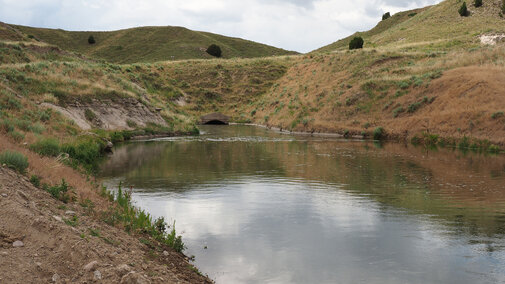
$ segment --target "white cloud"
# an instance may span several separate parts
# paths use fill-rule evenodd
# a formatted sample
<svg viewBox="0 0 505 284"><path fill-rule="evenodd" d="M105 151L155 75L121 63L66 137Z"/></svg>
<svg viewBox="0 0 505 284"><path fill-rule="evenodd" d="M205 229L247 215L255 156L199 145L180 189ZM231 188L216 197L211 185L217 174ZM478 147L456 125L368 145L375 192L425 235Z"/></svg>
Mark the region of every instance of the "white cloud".
<svg viewBox="0 0 505 284"><path fill-rule="evenodd" d="M441 0L356 0L352 1L332 0L238 0L184 0L58 0L0 0L0 20L9 23L41 27L58 28L70 30L111 30L150 25L166 25L183 26L191 29L211 32L248 39L296 51L307 52L335 41L356 31L370 29L379 21L382 14L387 11L396 12L436 3Z"/></svg>

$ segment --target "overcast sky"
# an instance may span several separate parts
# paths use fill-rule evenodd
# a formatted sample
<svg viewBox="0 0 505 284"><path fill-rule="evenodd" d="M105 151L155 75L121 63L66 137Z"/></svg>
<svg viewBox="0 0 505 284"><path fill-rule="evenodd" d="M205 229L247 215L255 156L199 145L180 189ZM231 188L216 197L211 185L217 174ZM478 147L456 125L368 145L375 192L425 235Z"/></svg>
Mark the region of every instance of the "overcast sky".
<svg viewBox="0 0 505 284"><path fill-rule="evenodd" d="M113 30L147 25L166 26L181 26L196 30L205 31L247 39L299 52L308 52L356 32L370 29L378 22L384 12L395 12L411 9L441 2L440 0L181 0L0 0L0 21L15 24L71 30Z"/></svg>

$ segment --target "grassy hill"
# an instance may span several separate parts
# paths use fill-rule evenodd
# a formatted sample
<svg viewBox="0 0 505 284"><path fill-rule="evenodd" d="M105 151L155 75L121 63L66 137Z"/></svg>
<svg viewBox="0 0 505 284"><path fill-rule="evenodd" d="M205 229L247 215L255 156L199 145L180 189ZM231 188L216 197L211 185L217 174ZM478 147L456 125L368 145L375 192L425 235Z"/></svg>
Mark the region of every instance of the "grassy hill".
<svg viewBox="0 0 505 284"><path fill-rule="evenodd" d="M14 28L28 36L59 47L65 50L77 52L93 58L105 59L110 62L119 63L152 62L168 60L195 59L205 59L213 58L204 51L210 44L216 44L220 46L223 52L223 58L232 58L236 57L247 58L294 54L297 53L250 41L204 32L194 31L181 27L143 27L106 32L75 32L56 29L49 29L10 25ZM91 34L96 39L96 44L88 44L88 38Z"/></svg>
<svg viewBox="0 0 505 284"><path fill-rule="evenodd" d="M429 52L434 51L451 50L455 48L470 48L479 46L478 36L484 34L505 33L505 18L500 16L500 11L501 0L487 0L482 7L476 8L467 1L468 7L471 13L469 17L461 17L457 11L464 1L460 0L446 0L437 5L398 13L386 20L379 22L377 26L369 31L360 32L314 51L317 52L329 52L339 50L346 50L351 39L355 36L362 36L365 41L365 48L398 49L409 51L424 51Z"/></svg>

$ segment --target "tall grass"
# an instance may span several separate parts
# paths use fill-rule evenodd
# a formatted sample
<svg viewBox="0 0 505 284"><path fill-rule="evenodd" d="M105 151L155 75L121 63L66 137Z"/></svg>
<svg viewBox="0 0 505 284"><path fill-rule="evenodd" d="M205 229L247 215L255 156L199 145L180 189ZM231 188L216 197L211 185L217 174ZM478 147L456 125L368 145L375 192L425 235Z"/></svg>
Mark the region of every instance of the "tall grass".
<svg viewBox="0 0 505 284"><path fill-rule="evenodd" d="M135 207L131 201L131 192L123 191L121 183L116 194L108 192L106 188L103 188L102 194L108 197L110 200L115 202L116 206L112 207L109 211L104 213L103 218L105 222L111 225L122 225L127 232L146 234L152 237L159 242L168 246L179 252L183 252L185 247L181 236L177 236L175 228L175 221L171 227L167 225L163 217L153 220L150 214L141 209ZM170 232L166 231L170 228Z"/></svg>
<svg viewBox="0 0 505 284"><path fill-rule="evenodd" d="M13 151L6 150L1 153L0 154L0 164L4 164L20 173L24 174L29 165L27 157L21 153L14 151Z"/></svg>

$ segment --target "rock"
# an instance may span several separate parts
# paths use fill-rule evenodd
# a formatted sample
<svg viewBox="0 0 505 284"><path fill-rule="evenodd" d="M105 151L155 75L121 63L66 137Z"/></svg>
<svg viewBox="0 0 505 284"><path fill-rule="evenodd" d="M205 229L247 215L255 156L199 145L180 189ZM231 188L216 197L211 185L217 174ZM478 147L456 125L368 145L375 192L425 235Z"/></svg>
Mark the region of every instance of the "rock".
<svg viewBox="0 0 505 284"><path fill-rule="evenodd" d="M42 264L43 263L37 262L35 262L35 265L39 268L41 268Z"/></svg>
<svg viewBox="0 0 505 284"><path fill-rule="evenodd" d="M21 241L18 240L16 241L12 244L14 248L15 247L24 247L24 243Z"/></svg>
<svg viewBox="0 0 505 284"><path fill-rule="evenodd" d="M97 269L94 273L94 280L100 280L102 279L102 275L100 271L98 270Z"/></svg>
<svg viewBox="0 0 505 284"><path fill-rule="evenodd" d="M151 282L146 278L140 274L139 273L131 272L124 276L123 276L120 283L125 284L150 284Z"/></svg>
<svg viewBox="0 0 505 284"><path fill-rule="evenodd" d="M57 274L54 274L52 277L52 282L55 283L59 282L60 278L61 277Z"/></svg>
<svg viewBox="0 0 505 284"><path fill-rule="evenodd" d="M163 255L165 256L169 256L169 252L167 251L163 251Z"/></svg>
<svg viewBox="0 0 505 284"><path fill-rule="evenodd" d="M21 191L17 191L18 195L27 201L29 201L29 199L27 195L23 192Z"/></svg>
<svg viewBox="0 0 505 284"><path fill-rule="evenodd" d="M53 217L56 221L63 222L62 218L58 216L53 216Z"/></svg>
<svg viewBox="0 0 505 284"><path fill-rule="evenodd" d="M69 210L65 212L65 215L75 216L76 214L76 212Z"/></svg>
<svg viewBox="0 0 505 284"><path fill-rule="evenodd" d="M93 261L89 263L83 267L83 270L87 272L89 272L95 269L96 266L98 266L98 261Z"/></svg>
<svg viewBox="0 0 505 284"><path fill-rule="evenodd" d="M121 277L129 273L130 271L131 273L131 267L126 264L121 264L123 265L119 265L116 269L117 274Z"/></svg>
<svg viewBox="0 0 505 284"><path fill-rule="evenodd" d="M105 146L105 151L109 153L112 153L113 151L114 144L110 141L107 141L106 148Z"/></svg>
<svg viewBox="0 0 505 284"><path fill-rule="evenodd" d="M9 196L5 193L1 194L2 197L6 198Z"/></svg>

